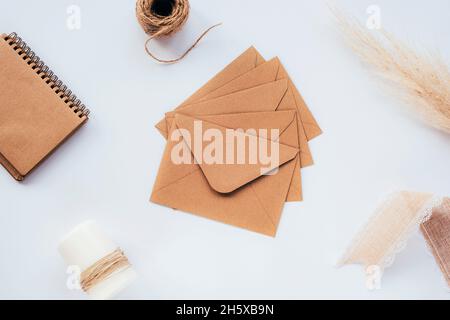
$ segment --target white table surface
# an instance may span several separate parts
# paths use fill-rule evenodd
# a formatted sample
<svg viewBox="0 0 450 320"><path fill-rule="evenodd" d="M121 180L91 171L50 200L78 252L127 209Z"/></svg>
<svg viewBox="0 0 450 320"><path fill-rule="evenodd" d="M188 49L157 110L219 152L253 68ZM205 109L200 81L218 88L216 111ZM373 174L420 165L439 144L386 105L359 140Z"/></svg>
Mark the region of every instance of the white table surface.
<svg viewBox="0 0 450 320"><path fill-rule="evenodd" d="M83 293L66 289L66 268L57 251L58 240L73 227L84 220L93 219L124 249L139 274L139 280L118 297L126 299L207 298L253 298L282 299L349 298L366 299L429 298L446 299L450 297L438 268L419 233L412 237L407 248L399 254L395 263L385 274L380 291L370 292L366 289L362 269L359 265L337 269L333 266L354 235L367 220L384 194L393 189L406 189L450 195L450 137L425 126L404 112L399 101L388 95L343 42L324 1L214 0L191 0L192 13L187 25L175 38L152 46L162 56L174 56L182 51L207 27L218 22L225 23L210 33L192 53L180 63L168 66L155 63L144 53L143 46L146 37L135 20L134 1L78 0L12 1L0 0L0 31L17 31L69 85L92 110L90 122L23 183L16 183L4 170L0 170L0 298L67 299L85 298ZM279 55L325 132L310 144L316 163L303 171L304 202L286 204L278 234L275 239L161 207L148 201L165 142L153 126L164 114L183 100L251 44L267 58ZM450 62L450 22L448 18L450 4L448 0L410 1L377 0L384 27L421 48L439 49L446 60ZM374 1L346 0L336 3L362 19L367 19L366 9ZM77 5L81 10L81 30L69 30L66 25L69 5Z"/></svg>

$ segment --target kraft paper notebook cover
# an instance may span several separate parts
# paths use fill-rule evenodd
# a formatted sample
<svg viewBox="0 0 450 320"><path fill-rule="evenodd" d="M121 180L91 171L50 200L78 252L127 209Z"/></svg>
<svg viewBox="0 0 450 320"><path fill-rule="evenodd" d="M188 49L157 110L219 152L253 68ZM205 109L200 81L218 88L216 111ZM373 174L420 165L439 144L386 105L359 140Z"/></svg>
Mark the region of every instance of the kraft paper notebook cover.
<svg viewBox="0 0 450 320"><path fill-rule="evenodd" d="M0 43L0 162L16 180L22 180L40 163L83 124L87 121L89 112L74 95L27 45L23 40L14 33L10 35L1 35Z"/></svg>
<svg viewBox="0 0 450 320"><path fill-rule="evenodd" d="M216 115L234 113L243 113L263 111L279 111L293 110L297 115L297 109L293 100L285 99L288 88L288 82L286 79L267 83L259 86L220 97L213 99L204 101L181 108L176 112L171 115L172 119L177 114L192 116ZM295 168L287 196L285 201L302 201L302 193L300 167L300 158L298 155L295 160Z"/></svg>
<svg viewBox="0 0 450 320"><path fill-rule="evenodd" d="M226 126L237 126L228 129L263 128L277 128L281 133L279 140L274 143L279 143L279 153L278 172L272 175L263 175L260 164L207 164L194 161L184 164L175 164L171 156L173 148L179 143L170 139L168 140L151 197L151 201L166 206L271 236L275 236L288 190L295 168L295 160L298 155L298 148L294 147L297 143L295 111L275 112L264 112L212 115L193 117L177 114L173 122L169 137L177 130L190 152L190 158L195 158L194 153L189 146L190 137L185 137L186 131L195 136L194 121L202 120L203 130L214 129L220 131L225 136ZM272 120L269 125L267 118ZM238 134L247 135L243 132Z"/></svg>

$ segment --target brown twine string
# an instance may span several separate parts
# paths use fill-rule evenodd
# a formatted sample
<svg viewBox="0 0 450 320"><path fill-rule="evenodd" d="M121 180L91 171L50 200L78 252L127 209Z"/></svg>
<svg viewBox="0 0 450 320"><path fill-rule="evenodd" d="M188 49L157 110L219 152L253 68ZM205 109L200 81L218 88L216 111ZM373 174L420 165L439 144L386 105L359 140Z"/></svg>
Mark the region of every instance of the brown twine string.
<svg viewBox="0 0 450 320"><path fill-rule="evenodd" d="M186 50L179 58L168 60L158 58L149 50L148 45L151 40L163 36L169 36L177 32L185 23L189 15L190 6L188 0L137 0L136 7L136 15L139 23L143 29L150 37L145 43L145 49L148 55L158 62L165 63L174 63L183 59L200 41L210 30L220 25L220 23L213 26L204 31L191 47Z"/></svg>
<svg viewBox="0 0 450 320"><path fill-rule="evenodd" d="M130 265L129 261L120 248L115 250L115 251L101 259L91 266L82 272L80 278L80 284L82 289L86 292L93 287L99 283L109 278L113 274L124 267L129 267Z"/></svg>

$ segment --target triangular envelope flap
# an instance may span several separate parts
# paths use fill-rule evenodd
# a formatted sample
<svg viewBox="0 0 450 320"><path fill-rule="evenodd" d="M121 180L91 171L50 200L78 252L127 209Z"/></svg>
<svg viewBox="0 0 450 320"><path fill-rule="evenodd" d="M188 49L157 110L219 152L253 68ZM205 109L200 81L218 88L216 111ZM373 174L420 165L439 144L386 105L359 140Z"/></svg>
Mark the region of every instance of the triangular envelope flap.
<svg viewBox="0 0 450 320"><path fill-rule="evenodd" d="M218 115L203 115L196 116L197 119L221 126L222 127L233 129L242 129L246 131L250 129L247 133L252 135L251 129L266 129L270 134L269 130L278 129L280 137L295 119L296 110L287 110L285 111L253 112L245 113L222 114Z"/></svg>
<svg viewBox="0 0 450 320"><path fill-rule="evenodd" d="M260 60L264 60L259 53L254 47L247 48L247 50L234 60L221 71L217 74L198 90L186 100L182 104L180 107L188 104L193 102L202 97L206 94L224 85L231 80L252 69L262 62Z"/></svg>
<svg viewBox="0 0 450 320"><path fill-rule="evenodd" d="M182 108L187 105L197 101L210 92L224 85L228 82L251 70L257 66L263 64L265 60L256 49L252 46L234 60L205 84L178 107L176 109ZM161 119L155 126L166 139L170 126L167 126L165 119Z"/></svg>
<svg viewBox="0 0 450 320"><path fill-rule="evenodd" d="M216 124L227 128L248 130L246 129L263 128L268 130L273 129L278 129L280 134L279 142L300 149L298 141L297 118L297 110L286 110L284 111L261 112L228 114L217 115L197 116L196 118ZM289 201L297 201L301 200L301 186L300 161L297 160L296 170L292 178L291 185L289 189ZM250 131L246 132L251 134Z"/></svg>
<svg viewBox="0 0 450 320"><path fill-rule="evenodd" d="M238 130L232 130L212 123L187 116L176 114L175 119L177 128L179 129L209 184L214 190L220 193L230 193L250 182L272 171L287 162L295 158L299 150L293 147L273 141L273 143L263 137L250 135ZM269 145L274 144L278 149L278 158L276 163L262 163L258 161L254 164L249 164L249 152L251 143L248 142L252 139L255 140L259 151L259 146L263 144L270 149ZM243 164L236 164L236 158L233 159L233 164L227 164L226 153L226 144L227 130L233 134L238 140L245 141L245 152L246 156ZM213 130L223 138L222 145L216 148L223 151L221 163L217 163L208 159L204 158L204 152L212 142L203 140L203 134L209 129ZM234 143L234 156L238 153L236 150L238 143ZM200 138L194 136L202 134ZM200 144L200 151L196 150ZM199 142L195 142L196 138Z"/></svg>
<svg viewBox="0 0 450 320"><path fill-rule="evenodd" d="M278 58L274 58L269 61L244 74L222 86L216 89L203 97L201 100L202 101L213 99L222 96L254 87L260 85L277 80L277 75L279 71L280 67L280 62Z"/></svg>
<svg viewBox="0 0 450 320"><path fill-rule="evenodd" d="M181 113L190 116L234 113L245 112L272 111L276 110L287 90L288 86L287 80L279 80L249 89L241 91L217 98L193 104L185 107L174 112L165 113L167 117L173 117L175 113Z"/></svg>

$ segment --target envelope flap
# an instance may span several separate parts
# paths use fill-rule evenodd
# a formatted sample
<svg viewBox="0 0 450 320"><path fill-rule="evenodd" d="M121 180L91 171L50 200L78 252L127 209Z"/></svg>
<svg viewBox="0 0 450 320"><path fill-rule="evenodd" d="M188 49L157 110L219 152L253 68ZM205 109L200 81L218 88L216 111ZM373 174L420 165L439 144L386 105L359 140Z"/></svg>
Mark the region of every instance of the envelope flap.
<svg viewBox="0 0 450 320"><path fill-rule="evenodd" d="M247 133L242 130L228 128L203 120L180 114L175 114L175 123L212 189L220 193L229 193L262 176L267 174L287 162L295 158L299 151L298 149L278 142L270 137L271 131L267 131L268 138L256 128L265 128L255 123L256 129L252 134ZM264 160L260 155L262 149L266 150ZM279 123L285 126L285 121ZM291 116L286 113L286 117ZM280 133L284 128L280 128Z"/></svg>
<svg viewBox="0 0 450 320"><path fill-rule="evenodd" d="M182 113L189 116L236 113L241 112L275 111L281 102L288 88L288 81L284 79L268 83L255 87L237 92L213 99L192 104L180 109L166 113L166 117L170 117L177 113Z"/></svg>
<svg viewBox="0 0 450 320"><path fill-rule="evenodd" d="M243 53L217 74L179 106L176 109L182 108L186 105L194 103L206 95L238 77L244 74L265 62L265 60L256 49L252 46ZM155 126L166 139L169 128L164 118L162 119Z"/></svg>
<svg viewBox="0 0 450 320"><path fill-rule="evenodd" d="M294 110L287 110L283 111L252 112L211 115L204 115L194 116L198 119L227 128L234 129L242 129L245 131L251 130L247 132L252 135L251 129L265 129L267 130L278 129L281 137L282 134L295 119L296 111Z"/></svg>
<svg viewBox="0 0 450 320"><path fill-rule="evenodd" d="M250 71L242 75L204 96L201 100L202 101L213 99L222 96L236 92L252 88L253 87L277 80L277 76L279 72L280 66L280 62L278 58L274 58L269 61L264 63Z"/></svg>
<svg viewBox="0 0 450 320"><path fill-rule="evenodd" d="M217 74L211 79L203 86L180 105L183 106L189 104L201 98L206 94L224 85L228 82L245 73L254 68L260 64L264 62L264 60L257 50L252 46L234 60L221 71Z"/></svg>

